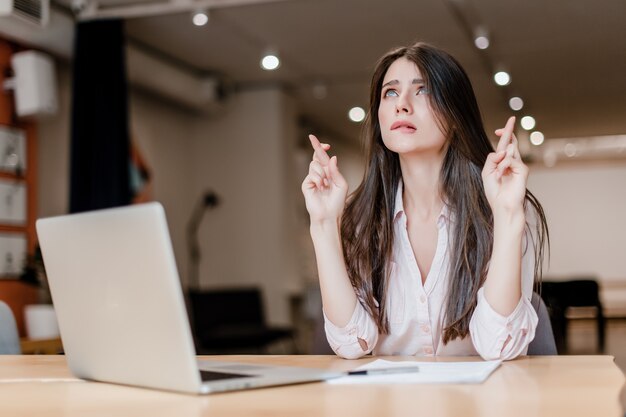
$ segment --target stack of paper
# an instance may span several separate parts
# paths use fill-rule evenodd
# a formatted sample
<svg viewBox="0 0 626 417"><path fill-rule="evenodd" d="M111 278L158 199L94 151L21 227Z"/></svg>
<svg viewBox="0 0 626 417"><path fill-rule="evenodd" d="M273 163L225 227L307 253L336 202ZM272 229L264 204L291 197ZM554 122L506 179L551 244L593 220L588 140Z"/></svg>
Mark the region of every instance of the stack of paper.
<svg viewBox="0 0 626 417"><path fill-rule="evenodd" d="M348 376L327 380L331 384L403 384L426 383L444 383L448 384L463 383L483 383L493 371L501 364L501 360L466 362L420 362L406 361L398 362L379 359L355 369L355 370L388 369L399 367L419 366L419 371L415 372Z"/></svg>

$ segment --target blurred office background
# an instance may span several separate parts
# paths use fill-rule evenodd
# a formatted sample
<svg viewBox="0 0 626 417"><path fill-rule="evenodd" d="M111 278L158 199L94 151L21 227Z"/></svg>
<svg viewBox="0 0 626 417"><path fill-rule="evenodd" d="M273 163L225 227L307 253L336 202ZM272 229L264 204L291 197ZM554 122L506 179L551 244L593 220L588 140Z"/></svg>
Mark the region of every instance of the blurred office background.
<svg viewBox="0 0 626 417"><path fill-rule="evenodd" d="M55 71L53 88L57 99L56 109L20 118L15 109L15 90L2 90L2 126L29 132L28 159L31 163L23 171L0 174L0 179L26 185L28 213L18 224L3 220L2 236L27 235L22 251L34 255L36 248L32 226L34 218L64 214L70 211L70 143L74 69L76 25L121 18L125 26L122 39L128 85L128 130L134 167L139 173L135 201L158 200L165 206L183 287L202 290L259 287L266 321L271 326L293 329L298 352L308 353L320 307L314 256L308 233L308 218L300 190L311 154L306 134L314 133L331 146L352 189L358 185L363 171L360 110L367 107L369 81L376 59L392 47L423 40L447 50L461 62L473 82L488 133L501 126L512 113L525 122L517 131L525 158L531 167L529 187L545 207L552 241L550 261L543 279L556 282L584 279L597 282L607 331L604 352L616 355L623 369L626 364L626 270L626 2L622 0L512 1L478 0L412 1L390 0L200 0L194 1L52 0L47 22L9 6L0 17L0 41L4 81L13 75L11 56L32 49L50 56ZM565 353L599 353L597 305L574 309L563 305L569 332ZM196 266L190 259L190 224L201 255ZM94 86L104 83L106 71L91 79ZM105 115L119 110L118 106L101 107ZM22 276L20 271L3 273L6 279Z"/></svg>

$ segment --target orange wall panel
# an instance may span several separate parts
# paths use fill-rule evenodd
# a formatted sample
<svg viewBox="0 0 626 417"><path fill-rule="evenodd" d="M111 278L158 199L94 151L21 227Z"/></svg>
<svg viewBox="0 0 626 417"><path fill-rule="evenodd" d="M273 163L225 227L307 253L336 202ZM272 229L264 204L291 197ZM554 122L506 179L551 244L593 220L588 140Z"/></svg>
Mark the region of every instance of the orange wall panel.
<svg viewBox="0 0 626 417"><path fill-rule="evenodd" d="M0 38L0 124L7 125L11 124L13 116L13 106L12 93L5 91L2 86L6 78L7 71L10 67L10 60L12 53L12 49L9 43Z"/></svg>
<svg viewBox="0 0 626 417"><path fill-rule="evenodd" d="M9 279L2 279L0 282L0 300L4 301L11 309L15 317L20 337L25 337L26 335L24 316L24 306L31 304L36 304L39 302L38 293L38 288L32 285L17 280Z"/></svg>

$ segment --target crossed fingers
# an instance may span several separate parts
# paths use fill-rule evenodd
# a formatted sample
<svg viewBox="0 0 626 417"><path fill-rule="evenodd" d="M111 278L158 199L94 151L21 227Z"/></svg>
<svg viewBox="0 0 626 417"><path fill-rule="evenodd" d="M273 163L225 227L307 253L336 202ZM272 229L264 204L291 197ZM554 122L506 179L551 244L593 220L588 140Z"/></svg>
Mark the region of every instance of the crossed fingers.
<svg viewBox="0 0 626 417"><path fill-rule="evenodd" d="M330 175L329 168L330 158L327 153L330 148L329 144L320 143L317 137L311 134L309 138L314 151L310 165L310 169L317 174L316 181L316 185L321 189L329 186L328 179Z"/></svg>

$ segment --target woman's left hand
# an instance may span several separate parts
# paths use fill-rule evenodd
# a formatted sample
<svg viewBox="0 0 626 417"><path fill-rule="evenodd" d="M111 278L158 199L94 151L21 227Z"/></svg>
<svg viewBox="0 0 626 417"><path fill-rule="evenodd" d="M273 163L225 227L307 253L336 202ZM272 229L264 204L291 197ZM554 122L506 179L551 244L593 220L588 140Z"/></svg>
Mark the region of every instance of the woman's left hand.
<svg viewBox="0 0 626 417"><path fill-rule="evenodd" d="M487 158L482 172L483 184L487 199L495 216L499 212L523 212L523 204L525 196L528 173L528 168L522 161L519 150L518 141L513 132L516 117L512 116L508 120L504 128L495 130L500 139L495 152L490 153Z"/></svg>

